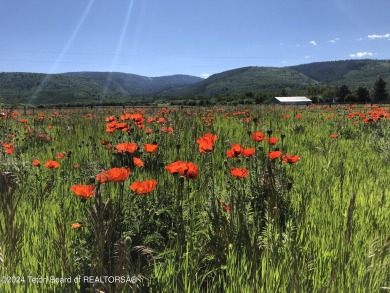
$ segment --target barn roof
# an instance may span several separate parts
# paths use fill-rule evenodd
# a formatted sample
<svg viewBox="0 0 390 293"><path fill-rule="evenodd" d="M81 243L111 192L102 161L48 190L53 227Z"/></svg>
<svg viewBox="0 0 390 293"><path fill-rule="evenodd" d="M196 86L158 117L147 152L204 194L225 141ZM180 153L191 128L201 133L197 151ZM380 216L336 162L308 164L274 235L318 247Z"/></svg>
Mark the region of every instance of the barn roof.
<svg viewBox="0 0 390 293"><path fill-rule="evenodd" d="M311 100L306 97L275 97L279 102L283 103L287 103L304 102L312 102Z"/></svg>

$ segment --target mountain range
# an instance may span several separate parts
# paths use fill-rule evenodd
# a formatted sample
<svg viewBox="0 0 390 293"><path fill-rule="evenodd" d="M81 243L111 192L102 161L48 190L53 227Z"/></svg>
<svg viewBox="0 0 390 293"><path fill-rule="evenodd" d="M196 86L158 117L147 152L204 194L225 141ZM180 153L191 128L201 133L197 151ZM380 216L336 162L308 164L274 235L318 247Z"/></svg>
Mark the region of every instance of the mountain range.
<svg viewBox="0 0 390 293"><path fill-rule="evenodd" d="M249 92L255 94L272 93L276 94L284 90L295 93L305 94L309 88L324 85L337 86L346 85L352 90L362 86L371 91L376 80L381 76L388 84L390 80L390 60L344 60L336 61L318 62L286 67L246 67L234 69L212 75L206 79L187 75L178 75L155 77L147 77L133 74L114 72L74 72L58 74L27 73L19 72L0 72L0 102L9 103L55 104L60 103L95 103L103 101L124 101L138 98L187 97L240 96Z"/></svg>

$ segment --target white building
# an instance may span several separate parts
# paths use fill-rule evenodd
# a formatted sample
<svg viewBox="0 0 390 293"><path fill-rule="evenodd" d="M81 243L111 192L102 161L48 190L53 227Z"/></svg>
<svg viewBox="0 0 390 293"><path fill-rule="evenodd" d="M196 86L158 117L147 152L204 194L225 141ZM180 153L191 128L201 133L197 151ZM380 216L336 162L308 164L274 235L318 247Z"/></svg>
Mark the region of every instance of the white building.
<svg viewBox="0 0 390 293"><path fill-rule="evenodd" d="M310 105L312 102L312 100L311 100L306 97L275 97L270 100L266 103L274 104L291 105Z"/></svg>

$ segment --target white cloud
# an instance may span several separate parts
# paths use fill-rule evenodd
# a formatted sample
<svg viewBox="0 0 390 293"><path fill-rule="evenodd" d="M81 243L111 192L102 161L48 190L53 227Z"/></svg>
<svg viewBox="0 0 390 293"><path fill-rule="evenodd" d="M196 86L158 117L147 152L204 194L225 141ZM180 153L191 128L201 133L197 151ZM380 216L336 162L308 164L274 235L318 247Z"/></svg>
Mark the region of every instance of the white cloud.
<svg viewBox="0 0 390 293"><path fill-rule="evenodd" d="M307 59L311 57L308 55L307 54L304 58L305 58Z"/></svg>
<svg viewBox="0 0 390 293"><path fill-rule="evenodd" d="M355 58L360 58L365 57L369 56L367 57L372 57L374 54L370 52L357 52L359 53L350 54L350 57Z"/></svg>
<svg viewBox="0 0 390 293"><path fill-rule="evenodd" d="M333 39L332 39L328 42L335 43L340 40L339 38L335 38Z"/></svg>
<svg viewBox="0 0 390 293"><path fill-rule="evenodd" d="M202 78L206 79L212 74L207 73L203 73L199 76Z"/></svg>
<svg viewBox="0 0 390 293"><path fill-rule="evenodd" d="M385 38L386 39L390 39L390 34L389 33L385 34L379 35L375 34L366 36L370 39L381 39Z"/></svg>
<svg viewBox="0 0 390 293"><path fill-rule="evenodd" d="M308 43L314 46L318 45L317 44L316 41L312 40L314 41L311 41Z"/></svg>

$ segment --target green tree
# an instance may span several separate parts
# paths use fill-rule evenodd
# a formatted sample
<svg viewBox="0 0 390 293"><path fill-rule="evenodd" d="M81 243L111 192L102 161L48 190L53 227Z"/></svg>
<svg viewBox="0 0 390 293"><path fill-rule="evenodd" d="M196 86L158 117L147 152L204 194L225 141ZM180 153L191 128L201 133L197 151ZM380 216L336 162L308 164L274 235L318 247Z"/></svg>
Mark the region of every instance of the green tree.
<svg viewBox="0 0 390 293"><path fill-rule="evenodd" d="M345 98L350 94L351 94L351 93L347 86L345 85L340 86L337 90L336 93L336 94L338 98L339 101L344 102L345 102Z"/></svg>
<svg viewBox="0 0 390 293"><path fill-rule="evenodd" d="M369 95L369 91L364 87L359 87L356 92L357 101L360 102L368 102L370 99Z"/></svg>
<svg viewBox="0 0 390 293"><path fill-rule="evenodd" d="M383 78L380 77L375 83L374 88L374 93L373 97L375 102L382 102L387 100L389 96L389 95L386 88L386 83Z"/></svg>
<svg viewBox="0 0 390 293"><path fill-rule="evenodd" d="M356 103L358 101L357 97L353 94L351 94L353 93L349 94L345 97L344 102L352 103Z"/></svg>

